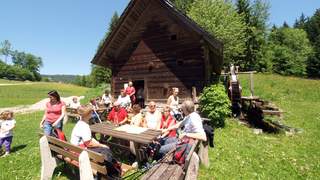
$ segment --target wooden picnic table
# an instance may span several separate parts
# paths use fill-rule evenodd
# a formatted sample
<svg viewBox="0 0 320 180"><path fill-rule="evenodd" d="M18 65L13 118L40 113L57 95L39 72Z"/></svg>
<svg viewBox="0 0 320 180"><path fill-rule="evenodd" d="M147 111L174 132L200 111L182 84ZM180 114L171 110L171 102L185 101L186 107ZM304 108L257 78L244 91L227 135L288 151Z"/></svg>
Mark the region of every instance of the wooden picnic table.
<svg viewBox="0 0 320 180"><path fill-rule="evenodd" d="M98 123L90 126L90 128L92 132L97 133L108 136L112 136L112 137L128 141L132 141L134 145L135 150L138 162L140 162L144 159L142 159L143 155L141 153L141 148L143 145L147 145L153 142L153 140L157 139L158 136L161 135L161 131L157 130L149 129L144 128L146 130L140 133L133 133L125 131L119 130L121 126L116 126L107 122L101 122L103 123ZM130 125L125 125L128 127L133 127L131 128L135 127Z"/></svg>

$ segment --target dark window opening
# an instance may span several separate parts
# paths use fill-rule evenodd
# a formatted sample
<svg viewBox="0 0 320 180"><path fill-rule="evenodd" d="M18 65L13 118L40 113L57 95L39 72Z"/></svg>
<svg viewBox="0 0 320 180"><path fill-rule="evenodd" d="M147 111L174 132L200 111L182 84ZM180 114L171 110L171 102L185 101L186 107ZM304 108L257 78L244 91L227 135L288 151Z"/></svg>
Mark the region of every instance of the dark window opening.
<svg viewBox="0 0 320 180"><path fill-rule="evenodd" d="M177 35L175 34L170 36L170 40L177 40Z"/></svg>
<svg viewBox="0 0 320 180"><path fill-rule="evenodd" d="M138 42L134 42L132 45L132 48L137 48L138 44Z"/></svg>
<svg viewBox="0 0 320 180"><path fill-rule="evenodd" d="M184 63L182 59L177 59L176 62L178 66L182 66Z"/></svg>

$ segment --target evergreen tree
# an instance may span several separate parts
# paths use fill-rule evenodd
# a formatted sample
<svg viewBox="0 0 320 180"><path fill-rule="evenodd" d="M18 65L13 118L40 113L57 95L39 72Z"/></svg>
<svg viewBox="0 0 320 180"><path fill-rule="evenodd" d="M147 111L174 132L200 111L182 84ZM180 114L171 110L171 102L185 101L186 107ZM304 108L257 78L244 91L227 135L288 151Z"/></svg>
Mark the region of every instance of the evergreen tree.
<svg viewBox="0 0 320 180"><path fill-rule="evenodd" d="M294 24L293 27L295 28L304 29L305 27L305 25L308 20L308 18L302 13L300 17L298 18L300 19L296 19Z"/></svg>
<svg viewBox="0 0 320 180"><path fill-rule="evenodd" d="M102 40L99 42L98 49L100 49L104 42L112 31L113 30L114 30L119 20L119 17L117 12L114 12L114 13L111 19L108 30L105 34Z"/></svg>
<svg viewBox="0 0 320 180"><path fill-rule="evenodd" d="M285 20L282 26L284 28L289 28L290 27Z"/></svg>
<svg viewBox="0 0 320 180"><path fill-rule="evenodd" d="M245 36L247 40L245 43L246 44L243 56L239 56L237 64L243 69L247 70L251 70L255 69L261 71L266 71L267 67L265 60L263 57L264 49L265 44L266 46L266 41L267 27L266 23L268 19L269 15L268 11L269 9L269 5L263 1L259 0L254 1L251 6L249 0L237 0L236 5L238 13L243 17L243 21L246 25Z"/></svg>
<svg viewBox="0 0 320 180"><path fill-rule="evenodd" d="M320 9L317 9L315 13L305 24L305 29L308 35L308 37L313 47L314 51L314 52L313 56L310 56L307 62L307 68L308 76L311 77L315 77L320 78Z"/></svg>

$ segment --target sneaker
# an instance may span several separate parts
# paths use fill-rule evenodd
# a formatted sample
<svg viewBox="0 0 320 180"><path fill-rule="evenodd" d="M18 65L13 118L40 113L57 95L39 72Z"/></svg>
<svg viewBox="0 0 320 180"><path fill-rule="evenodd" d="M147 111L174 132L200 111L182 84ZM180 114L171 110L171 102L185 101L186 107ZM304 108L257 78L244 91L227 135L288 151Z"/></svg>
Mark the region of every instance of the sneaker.
<svg viewBox="0 0 320 180"><path fill-rule="evenodd" d="M6 153L2 156L0 157L5 157L9 155L9 152L4 152Z"/></svg>

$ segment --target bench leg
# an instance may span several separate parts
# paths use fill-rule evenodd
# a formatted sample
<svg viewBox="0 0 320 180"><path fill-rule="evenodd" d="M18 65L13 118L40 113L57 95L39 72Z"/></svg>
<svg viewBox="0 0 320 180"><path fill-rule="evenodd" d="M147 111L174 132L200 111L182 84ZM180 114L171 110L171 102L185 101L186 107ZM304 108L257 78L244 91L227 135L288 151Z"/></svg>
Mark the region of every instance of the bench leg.
<svg viewBox="0 0 320 180"><path fill-rule="evenodd" d="M202 164L207 168L209 167L209 163L208 152L208 144L206 143L200 143L199 148L198 154L200 159L201 164Z"/></svg>
<svg viewBox="0 0 320 180"><path fill-rule="evenodd" d="M49 147L48 141L46 137L47 136L44 136L40 138L39 142L40 146L41 164L41 180L51 180L55 167L56 169L57 163L54 157L52 157L51 151Z"/></svg>
<svg viewBox="0 0 320 180"><path fill-rule="evenodd" d="M193 154L192 154L190 162L186 172L185 180L196 180L198 175L199 165L199 161L200 161L198 156L194 151Z"/></svg>
<svg viewBox="0 0 320 180"><path fill-rule="evenodd" d="M79 166L80 176L80 180L94 180L93 174L91 166L89 157L87 151L82 151L79 157Z"/></svg>

